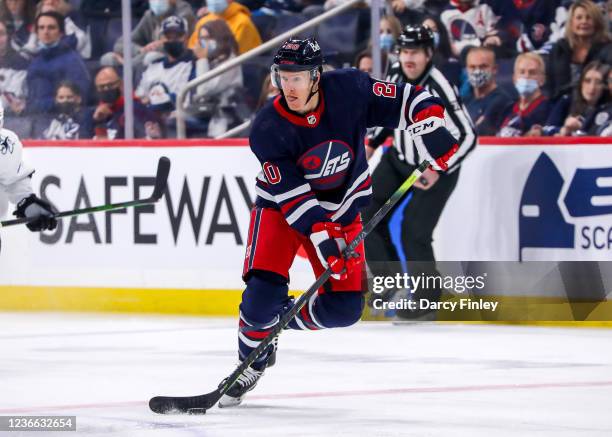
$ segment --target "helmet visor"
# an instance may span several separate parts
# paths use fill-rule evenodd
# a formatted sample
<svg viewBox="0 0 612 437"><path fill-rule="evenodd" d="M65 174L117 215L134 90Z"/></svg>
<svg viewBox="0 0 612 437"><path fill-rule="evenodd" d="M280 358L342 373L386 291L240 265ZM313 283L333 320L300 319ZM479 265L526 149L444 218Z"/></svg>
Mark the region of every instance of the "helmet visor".
<svg viewBox="0 0 612 437"><path fill-rule="evenodd" d="M312 72L308 70L296 71L288 71L280 70L277 65L273 65L272 68L273 83L277 88L281 88L287 90L296 90L294 91L310 90L311 86Z"/></svg>

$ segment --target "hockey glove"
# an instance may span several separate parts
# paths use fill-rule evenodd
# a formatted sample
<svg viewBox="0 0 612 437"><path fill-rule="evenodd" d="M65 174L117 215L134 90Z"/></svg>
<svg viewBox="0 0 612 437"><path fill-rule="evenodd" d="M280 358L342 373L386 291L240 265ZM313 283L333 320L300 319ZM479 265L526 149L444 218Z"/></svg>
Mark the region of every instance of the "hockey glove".
<svg viewBox="0 0 612 437"><path fill-rule="evenodd" d="M339 280L346 280L349 272L362 261L358 255L345 260L342 251L346 248L347 244L340 224L331 222L321 222L313 225L310 239L313 244L319 259L324 268L331 268L333 273L332 278Z"/></svg>
<svg viewBox="0 0 612 437"><path fill-rule="evenodd" d="M54 230L57 225L57 221L54 216L55 212L52 206L47 202L38 198L33 194L23 199L17 204L17 208L13 214L19 218L36 218L26 224L26 225L30 231Z"/></svg>
<svg viewBox="0 0 612 437"><path fill-rule="evenodd" d="M448 162L452 156L456 153L459 148L456 140L445 127L444 116L444 109L436 105L419 112L414 118L414 122L408 129L411 133L421 156L427 158L431 157L435 164L432 164L433 169L445 171L448 169Z"/></svg>

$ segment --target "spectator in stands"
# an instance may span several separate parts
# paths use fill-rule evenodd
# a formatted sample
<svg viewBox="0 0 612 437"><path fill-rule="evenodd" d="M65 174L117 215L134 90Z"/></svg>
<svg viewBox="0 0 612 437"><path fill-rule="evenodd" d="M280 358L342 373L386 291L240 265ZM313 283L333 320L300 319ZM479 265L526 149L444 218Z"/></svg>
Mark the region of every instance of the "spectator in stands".
<svg viewBox="0 0 612 437"><path fill-rule="evenodd" d="M425 0L390 0L389 2L394 13L399 15L403 13L407 10L414 13L416 11L420 12L424 12L425 8Z"/></svg>
<svg viewBox="0 0 612 437"><path fill-rule="evenodd" d="M197 87L195 95L193 99L195 106L207 110L200 112L200 118L208 118L208 136L213 137L217 136L237 125L250 116L250 111L246 110L241 93L243 84L242 77L242 70L240 66L236 66ZM201 75L237 55L238 45L229 27L223 19L217 19L205 23L200 27L197 46L195 50L196 56L204 62Z"/></svg>
<svg viewBox="0 0 612 437"><path fill-rule="evenodd" d="M466 66L468 77L473 93L465 102L466 106L475 126L476 131L479 136L495 136L502 122L506 107L512 99L497 86L496 79L497 69L495 51L488 47L473 47L468 52L466 59Z"/></svg>
<svg viewBox="0 0 612 437"><path fill-rule="evenodd" d="M388 54L392 54L394 51L397 39L402 31L402 27L400 22L395 16L391 15L386 15L380 18L380 45L382 50Z"/></svg>
<svg viewBox="0 0 612 437"><path fill-rule="evenodd" d="M361 52L357 55L353 64L354 68L372 75L373 71L373 63L372 54L370 50L366 50Z"/></svg>
<svg viewBox="0 0 612 437"><path fill-rule="evenodd" d="M584 134L592 136L612 136L612 69L609 69L607 76L607 86L605 92L605 102L598 107L585 121L581 129Z"/></svg>
<svg viewBox="0 0 612 437"><path fill-rule="evenodd" d="M76 46L72 47L80 54L83 59L89 59L91 56L91 41L89 35L75 24L70 15L72 7L67 0L42 0L37 7L37 13L54 11L64 16L64 21L65 35L73 35L76 39ZM28 52L33 54L37 53L39 47L38 40L36 33L32 33L28 42L25 47Z"/></svg>
<svg viewBox="0 0 612 437"><path fill-rule="evenodd" d="M2 0L0 3L0 19L6 26L8 33L12 35L11 43L14 49L23 56L27 58L32 56L24 51L22 53L23 46L27 43L34 28L34 22L36 14L35 9L35 2L26 0Z"/></svg>
<svg viewBox="0 0 612 437"><path fill-rule="evenodd" d="M380 26L380 35L379 42L381 50L381 63L382 77L385 77L390 66L398 60L397 53L395 49L397 39L402 31L401 23L399 21L394 15L386 15L381 17L379 24ZM372 53L371 40L366 51Z"/></svg>
<svg viewBox="0 0 612 437"><path fill-rule="evenodd" d="M250 17L251 14L248 8L233 0L207 0L207 6L209 13L201 18L197 23L194 31L189 40L189 48L193 49L197 44L199 37L201 27L208 22L220 19L224 20L229 27L238 45L238 54L242 54L260 45L262 41L258 31Z"/></svg>
<svg viewBox="0 0 612 437"><path fill-rule="evenodd" d="M608 54L603 48L609 48L609 38L606 24L600 8L589 0L576 0L570 8L568 23L565 28L565 36L554 45L549 56L547 75L549 96L553 99L557 99L562 95L568 93L579 78L583 66Z"/></svg>
<svg viewBox="0 0 612 437"><path fill-rule="evenodd" d="M112 67L103 67L97 74L94 81L99 101L98 105L93 112L91 121L94 126L93 139L117 139L125 137L125 126L124 105L123 84L116 70ZM143 105L137 98L133 96L134 112L134 138L142 138L153 139L162 137L162 130L158 119L155 114Z"/></svg>
<svg viewBox="0 0 612 437"><path fill-rule="evenodd" d="M48 114L40 114L37 118L34 129L34 138L54 140L73 140L85 138L91 138L92 127L91 124L91 114L82 110L82 100L79 88L74 82L66 81L61 81L57 88L55 96L55 103L53 111Z"/></svg>
<svg viewBox="0 0 612 437"><path fill-rule="evenodd" d="M169 16L175 15L185 19L187 21L189 29L191 29L195 18L193 11L189 3L184 0L149 0L150 9L146 11L141 19L131 33L133 62L137 68L142 66L145 62L145 57L151 52L153 59L163 57L163 43L160 38L162 21ZM120 37L115 44L112 52L104 54L100 60L101 65L108 66L117 66L123 64L123 41Z"/></svg>
<svg viewBox="0 0 612 437"><path fill-rule="evenodd" d="M18 54L13 48L11 44L11 39L8 33L6 25L0 20L0 97L6 116L21 114L25 108L27 91L26 82L27 69L28 65L27 61Z"/></svg>
<svg viewBox="0 0 612 437"><path fill-rule="evenodd" d="M462 68L460 63L453 55L451 49L447 30L438 17L430 15L425 17L421 24L431 29L434 35L434 54L432 60L433 63L453 85L459 86Z"/></svg>
<svg viewBox="0 0 612 437"><path fill-rule="evenodd" d="M136 96L162 119L166 119L172 111L176 110L176 96L187 82L203 72L206 61L197 59L192 51L186 48L187 34L187 21L177 16L170 16L162 21L162 33L160 37L165 55L160 59L150 64L144 72L136 91Z"/></svg>
<svg viewBox="0 0 612 437"><path fill-rule="evenodd" d="M563 16L558 14L557 9L561 7L562 0L540 0L522 1L488 0L488 4L492 7L493 11L498 18L497 27L504 46L503 54L509 56L519 53L537 50L539 52L547 52L558 37L554 31L557 24L557 19ZM563 10L558 12L562 14Z"/></svg>
<svg viewBox="0 0 612 437"><path fill-rule="evenodd" d="M280 94L280 90L272 85L270 75L267 75L264 80L262 86L260 95L257 103L256 110L257 111L262 108L267 101L275 97Z"/></svg>
<svg viewBox="0 0 612 437"><path fill-rule="evenodd" d="M441 14L440 18L445 27L449 35L452 53L457 58L461 58L462 52L470 46L501 46L501 41L496 26L497 18L488 4L482 3L478 0L450 0L450 6Z"/></svg>
<svg viewBox="0 0 612 437"><path fill-rule="evenodd" d="M425 0L388 0L388 5L387 10L391 9L393 13L399 20L403 26L410 25L417 25L421 24L423 18L426 10Z"/></svg>
<svg viewBox="0 0 612 437"><path fill-rule="evenodd" d="M579 81L574 88L571 94L567 94L559 98L552 110L543 129L544 135L570 136L582 131L585 120L595 113L607 98L606 81L608 76L609 66L598 61L593 61L584 68Z"/></svg>
<svg viewBox="0 0 612 437"><path fill-rule="evenodd" d="M80 56L73 48L75 39L74 35L65 36L64 17L56 12L45 12L38 15L35 22L36 33L40 48L37 55L33 59L27 70L27 84L28 88L27 109L28 113L50 112L54 106L54 97L58 84L63 80L70 80L77 84L85 101L90 85L90 79L89 74Z"/></svg>
<svg viewBox="0 0 612 437"><path fill-rule="evenodd" d="M535 52L529 52L518 55L515 61L513 79L515 87L519 95L518 100L508 108L497 136L506 137L529 136L538 136L542 134L542 128L548 115L550 108L549 100L542 94L542 88L545 83L545 66L543 58Z"/></svg>
<svg viewBox="0 0 612 437"><path fill-rule="evenodd" d="M373 63L372 52L369 50L364 50L357 55L353 64L353 67L361 71L363 71L371 75L373 74ZM382 73L381 80L386 76L386 68L388 65L388 60L387 53L383 51L381 54L381 64L382 68L381 75Z"/></svg>

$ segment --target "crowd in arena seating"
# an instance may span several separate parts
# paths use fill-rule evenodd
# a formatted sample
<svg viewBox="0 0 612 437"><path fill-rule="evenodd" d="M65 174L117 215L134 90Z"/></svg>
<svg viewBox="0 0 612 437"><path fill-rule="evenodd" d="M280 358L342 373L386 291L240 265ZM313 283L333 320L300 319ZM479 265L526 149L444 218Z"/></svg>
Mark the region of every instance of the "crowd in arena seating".
<svg viewBox="0 0 612 437"><path fill-rule="evenodd" d="M612 0L381 0L380 42L383 78L390 65L398 59L395 45L404 25L424 24L434 31L436 51L432 61L459 90L480 136L557 136L612 135ZM5 125L23 138L56 139L123 138L125 120L122 76L123 54L121 0L0 0L0 97L6 113ZM335 0L132 0L132 59L134 78L135 135L140 138L175 138L177 95L188 81L345 1ZM189 137L215 137L248 120L267 99L278 92L268 83L272 49L191 90L185 103ZM319 39L329 68L352 66L373 74L369 0L308 31Z"/></svg>

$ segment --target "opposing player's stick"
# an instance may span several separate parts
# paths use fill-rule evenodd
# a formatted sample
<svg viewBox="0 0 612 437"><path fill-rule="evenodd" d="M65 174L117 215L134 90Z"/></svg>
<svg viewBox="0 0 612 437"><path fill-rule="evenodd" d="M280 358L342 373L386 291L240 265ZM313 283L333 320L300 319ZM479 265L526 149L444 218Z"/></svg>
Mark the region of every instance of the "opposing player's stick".
<svg viewBox="0 0 612 437"><path fill-rule="evenodd" d="M317 291L330 277L333 272L328 267L316 280L305 293L300 296L291 309L281 317L279 322L261 342L227 378L213 391L203 395L184 397L171 397L159 396L151 398L148 405L152 411L161 414L185 413L194 414L205 414L207 410L213 407L234 383L247 367L251 365L266 349ZM349 243L343 253L345 257L351 255L355 249L389 212L411 187L429 166L428 161L423 161L392 195L363 228L356 238Z"/></svg>
<svg viewBox="0 0 612 437"><path fill-rule="evenodd" d="M103 211L107 211L121 209L129 207L136 207L157 202L162 197L167 185L167 180L170 168L170 160L166 157L160 157L158 164L153 194L149 197L144 199L137 199L127 202L108 204L92 207L61 212L54 215L55 218L60 218ZM19 218L0 222L0 228L17 225L24 224L36 219L34 216L33 218Z"/></svg>

